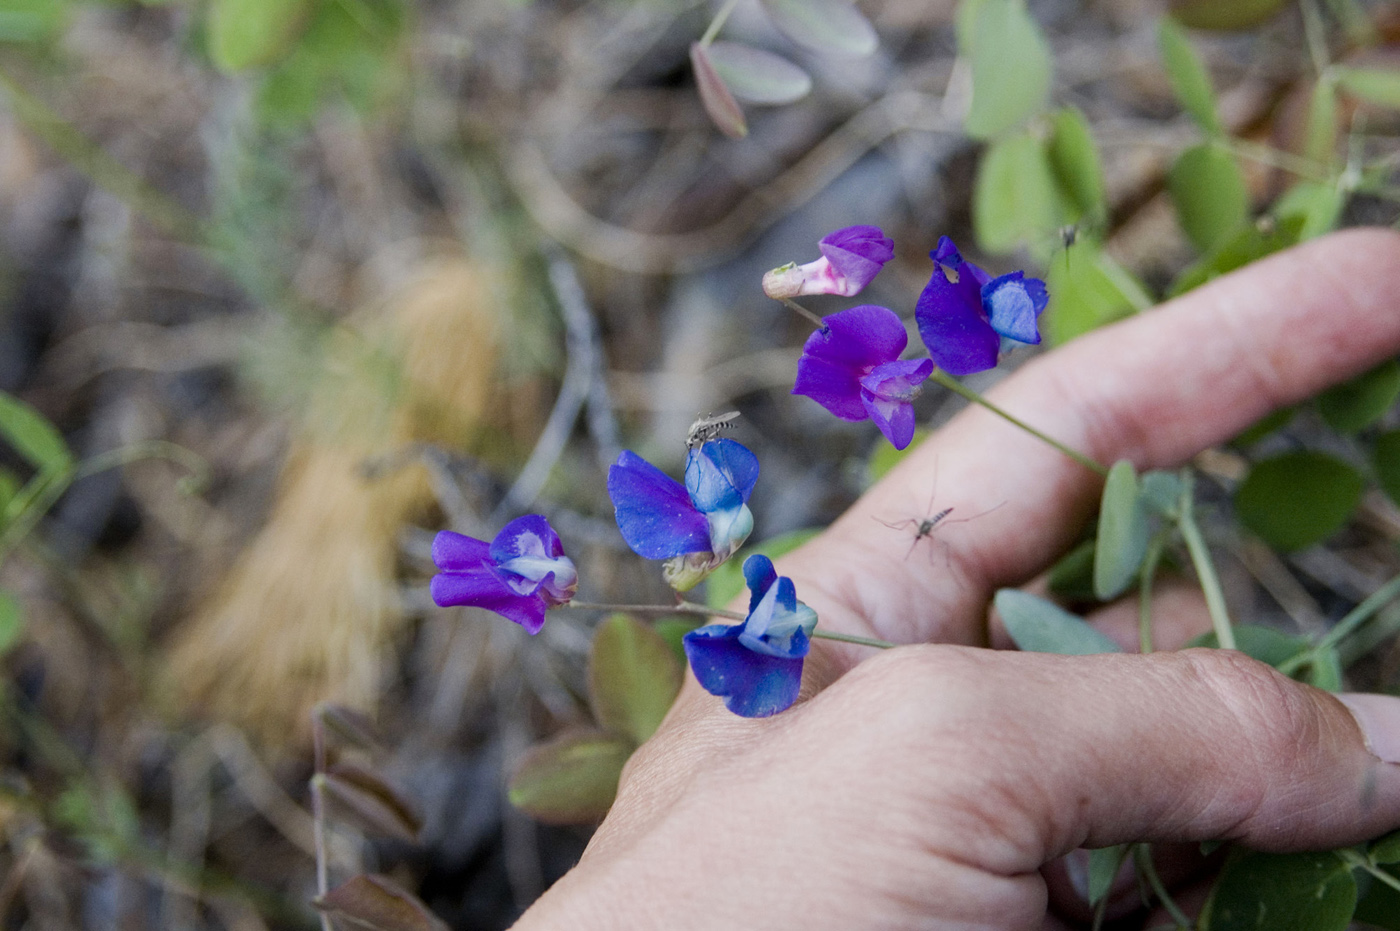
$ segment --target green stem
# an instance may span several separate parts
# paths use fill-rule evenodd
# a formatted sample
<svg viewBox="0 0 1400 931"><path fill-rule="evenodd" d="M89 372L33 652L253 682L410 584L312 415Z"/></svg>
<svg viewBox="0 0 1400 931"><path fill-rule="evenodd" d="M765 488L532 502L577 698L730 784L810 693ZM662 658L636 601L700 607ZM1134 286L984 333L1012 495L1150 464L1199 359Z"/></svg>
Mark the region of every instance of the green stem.
<svg viewBox="0 0 1400 931"><path fill-rule="evenodd" d="M1134 848L1134 859L1140 874L1145 878L1153 892L1179 928L1189 929L1193 928L1193 922L1175 902L1158 875L1151 857L1150 846L1146 844L1136 844Z"/></svg>
<svg viewBox="0 0 1400 931"><path fill-rule="evenodd" d="M1052 438L1015 417L1001 408L993 404L977 392L967 387L953 377L939 369L935 369L930 379L973 403L980 405L1013 425L1046 443L1080 464L1104 477L1108 475L1108 468L1085 455Z"/></svg>
<svg viewBox="0 0 1400 931"><path fill-rule="evenodd" d="M809 322L816 326L820 330L825 331L829 328L822 317L804 307L792 300L787 298L780 298L779 300L790 309L797 313Z"/></svg>
<svg viewBox="0 0 1400 931"><path fill-rule="evenodd" d="M1321 638L1314 650L1321 651L1335 646L1364 622L1368 620L1400 594L1400 575L1388 582L1349 612Z"/></svg>
<svg viewBox="0 0 1400 931"><path fill-rule="evenodd" d="M1179 528L1197 574L1217 638L1218 646L1223 649L1236 649L1237 647L1220 583L1207 546L1195 521L1193 496L1194 480L1190 471L1184 471L1177 519Z"/></svg>
<svg viewBox="0 0 1400 931"><path fill-rule="evenodd" d="M883 640L817 629L812 632L811 637L853 644L868 646L881 649L889 649L896 648L896 644Z"/></svg>
<svg viewBox="0 0 1400 931"><path fill-rule="evenodd" d="M1153 652L1151 596L1153 584L1160 560L1163 554L1167 540L1166 533L1158 533L1150 542L1144 560L1140 575L1139 604L1139 630L1140 652L1145 654Z"/></svg>
<svg viewBox="0 0 1400 931"><path fill-rule="evenodd" d="M1235 155L1270 167L1289 172L1299 177L1313 181L1330 181L1331 175L1312 160L1256 143L1236 138L1225 138L1218 141L1224 148Z"/></svg>
<svg viewBox="0 0 1400 931"><path fill-rule="evenodd" d="M725 22L737 4L738 0L727 0L727 2L723 5L709 25L699 41L701 47L708 47L714 40Z"/></svg>
<svg viewBox="0 0 1400 931"><path fill-rule="evenodd" d="M1400 892L1400 879L1380 868L1367 857L1350 848L1336 851L1339 856L1352 867L1363 870L1382 882Z"/></svg>
<svg viewBox="0 0 1400 931"><path fill-rule="evenodd" d="M559 607L656 615L677 614L685 614L722 617L742 621L747 618L745 614L724 609L718 609L682 600L673 605L655 605L596 603L581 601L575 599Z"/></svg>
<svg viewBox="0 0 1400 931"><path fill-rule="evenodd" d="M75 480L140 461L152 459L165 459L184 467L191 473L187 478L193 492L207 485L211 471L209 464L205 459L187 448L162 440L152 440L135 443L104 452L91 457L78 464L73 477Z"/></svg>

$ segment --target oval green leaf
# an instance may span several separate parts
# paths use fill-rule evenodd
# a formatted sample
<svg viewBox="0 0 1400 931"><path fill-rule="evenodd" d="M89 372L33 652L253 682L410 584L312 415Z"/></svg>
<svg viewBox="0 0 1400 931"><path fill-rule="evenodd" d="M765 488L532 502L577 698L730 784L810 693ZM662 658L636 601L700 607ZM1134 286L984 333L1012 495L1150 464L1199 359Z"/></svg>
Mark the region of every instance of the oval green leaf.
<svg viewBox="0 0 1400 931"><path fill-rule="evenodd" d="M1175 20L1167 16L1159 25L1159 45L1170 84L1183 108L1207 135L1221 135L1223 130L1217 114L1213 84L1204 63L1197 54L1185 32Z"/></svg>
<svg viewBox="0 0 1400 931"><path fill-rule="evenodd" d="M69 467L72 463L72 455L60 433L47 419L31 406L8 393L0 392L0 433L34 467L41 470L55 471Z"/></svg>
<svg viewBox="0 0 1400 931"><path fill-rule="evenodd" d="M1069 655L1082 655L1121 652L1117 644L1077 616L1042 598L1014 589L1000 589L995 596L995 605L1011 638L1021 650Z"/></svg>
<svg viewBox="0 0 1400 931"><path fill-rule="evenodd" d="M1325 539L1345 524L1358 504L1364 489L1364 480L1357 470L1333 456L1313 451L1298 451L1263 460L1254 466L1236 491L1234 501L1237 516L1243 524L1274 548L1285 551L1297 550Z"/></svg>
<svg viewBox="0 0 1400 931"><path fill-rule="evenodd" d="M857 8L846 0L763 0L764 6L777 28L794 41L818 51L832 52L856 55L869 55L878 48L878 36L871 24Z"/></svg>
<svg viewBox="0 0 1400 931"><path fill-rule="evenodd" d="M1068 218L1075 223L1085 218L1096 219L1102 217L1106 210L1102 164L1087 120L1078 108L1068 107L1055 112L1051 119L1051 132L1047 149L1052 171L1061 188L1067 202L1075 208L1075 215Z"/></svg>
<svg viewBox="0 0 1400 931"><path fill-rule="evenodd" d="M732 138L744 138L748 131L743 112L736 100L715 68L705 47L696 41L690 48L690 56L702 105L716 127L723 133Z"/></svg>
<svg viewBox="0 0 1400 931"><path fill-rule="evenodd" d="M718 41L709 46L708 53L713 68L736 99L750 103L766 105L782 105L799 100L810 92L812 85L811 77L801 68L784 58L769 52L738 43Z"/></svg>
<svg viewBox="0 0 1400 931"><path fill-rule="evenodd" d="M1065 216L1058 189L1042 142L1028 134L1017 134L998 140L987 149L979 166L973 198L973 221L979 248L990 253L1008 253L1025 243L1043 242L1054 235L1062 224Z"/></svg>
<svg viewBox="0 0 1400 931"><path fill-rule="evenodd" d="M1318 410L1326 422L1340 433L1356 433L1380 419L1400 397L1400 363L1389 360L1349 382L1332 387L1317 397Z"/></svg>
<svg viewBox="0 0 1400 931"><path fill-rule="evenodd" d="M0 657L4 656L16 645L23 630L22 611L19 603L12 594L6 591L0 590Z"/></svg>
<svg viewBox="0 0 1400 931"><path fill-rule="evenodd" d="M599 625L594 635L589 661L588 684L592 707L599 724L640 744L654 733L674 701L683 681L683 667L664 638L648 626L626 614L614 614Z"/></svg>
<svg viewBox="0 0 1400 931"><path fill-rule="evenodd" d="M1281 218L1295 218L1302 221L1297 240L1302 241L1320 236L1335 229L1347 202L1348 196L1337 183L1300 181L1282 195L1275 203L1272 209L1274 214Z"/></svg>
<svg viewBox="0 0 1400 931"><path fill-rule="evenodd" d="M1090 238L1081 236L1076 243L1052 259L1046 277L1050 300L1042 319L1042 330L1052 345L1058 345L1134 313L1138 297L1144 293L1142 285L1127 272L1119 267ZM1129 289L1140 293L1130 295Z"/></svg>
<svg viewBox="0 0 1400 931"><path fill-rule="evenodd" d="M1173 0L1170 7L1172 15L1183 25L1193 28L1216 30L1238 30L1247 29L1265 21L1277 13L1287 0Z"/></svg>
<svg viewBox="0 0 1400 931"><path fill-rule="evenodd" d="M1325 166L1331 164L1335 159L1338 128L1336 83L1334 78L1328 74L1317 81L1310 96L1302 146L1302 153L1304 157Z"/></svg>
<svg viewBox="0 0 1400 931"><path fill-rule="evenodd" d="M1383 865L1388 864L1400 863L1400 829L1370 842L1368 846L1368 854L1374 863Z"/></svg>
<svg viewBox="0 0 1400 931"><path fill-rule="evenodd" d="M1183 230L1199 251L1208 252L1223 244L1246 223L1249 213L1249 197L1243 175L1233 155L1217 145L1207 143L1184 150L1169 171L1168 188Z"/></svg>
<svg viewBox="0 0 1400 931"><path fill-rule="evenodd" d="M1089 850L1088 865L1088 904L1094 906L1109 893L1117 876L1121 869L1129 851L1128 845L1122 844L1109 847Z"/></svg>
<svg viewBox="0 0 1400 931"><path fill-rule="evenodd" d="M212 0L208 10L207 31L209 56L218 69L226 73L232 73L273 63L285 55L305 25L310 8L310 0Z"/></svg>
<svg viewBox="0 0 1400 931"><path fill-rule="evenodd" d="M1238 268L1297 243L1304 224L1303 217L1285 216L1274 221L1266 217L1241 229L1217 249L1185 270L1170 287L1168 296L1174 297Z"/></svg>
<svg viewBox="0 0 1400 931"><path fill-rule="evenodd" d="M547 742L531 749L520 762L508 784L508 797L512 805L547 823L564 824L582 824L600 821L611 807L623 767L633 751L633 745L625 738L595 730L573 730L564 732Z"/></svg>
<svg viewBox="0 0 1400 931"><path fill-rule="evenodd" d="M1094 572L1094 588L1096 596L1103 601L1111 600L1121 594L1133 580L1145 556L1149 539L1149 528L1146 513L1140 498L1137 476L1133 465L1128 460L1119 460L1110 469L1102 495L1096 541Z"/></svg>
<svg viewBox="0 0 1400 931"><path fill-rule="evenodd" d="M1239 851L1230 857L1215 886L1198 922L1201 931L1346 931L1357 900L1357 887L1349 866L1335 853L1269 854Z"/></svg>
<svg viewBox="0 0 1400 931"><path fill-rule="evenodd" d="M1377 437L1372 455L1372 462L1376 472L1378 483L1382 489L1395 503L1400 504L1400 430L1386 432Z"/></svg>
<svg viewBox="0 0 1400 931"><path fill-rule="evenodd" d="M967 42L959 51L970 64L972 81L972 100L965 126L967 133L975 138L990 139L1017 126L1042 110L1050 90L1052 67L1050 51L1041 31L1021 0L980 0L959 23L959 39Z"/></svg>
<svg viewBox="0 0 1400 931"><path fill-rule="evenodd" d="M1073 601L1090 601L1096 598L1093 586L1093 576L1095 543L1092 539L1078 545L1054 564L1049 571L1047 581L1050 592L1061 598Z"/></svg>
<svg viewBox="0 0 1400 931"><path fill-rule="evenodd" d="M1388 108L1400 109L1400 71L1389 69L1365 68L1337 68L1335 72L1339 85L1352 95L1368 103Z"/></svg>

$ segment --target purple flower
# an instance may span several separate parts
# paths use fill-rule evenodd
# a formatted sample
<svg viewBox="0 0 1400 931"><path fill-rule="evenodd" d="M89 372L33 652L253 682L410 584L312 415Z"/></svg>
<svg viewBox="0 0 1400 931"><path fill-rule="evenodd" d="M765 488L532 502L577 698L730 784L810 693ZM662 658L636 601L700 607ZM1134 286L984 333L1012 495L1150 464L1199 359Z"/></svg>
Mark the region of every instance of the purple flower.
<svg viewBox="0 0 1400 931"><path fill-rule="evenodd" d="M617 523L627 544L644 558L668 560L663 570L667 581L676 591L687 591L735 553L753 529L753 516L746 503L759 474L757 458L745 446L728 439L712 439L688 451L684 486L629 450L623 452L608 473L608 492L616 510Z"/></svg>
<svg viewBox="0 0 1400 931"><path fill-rule="evenodd" d="M452 531L440 531L433 541L432 558L440 571L429 583L434 602L442 607L465 605L485 608L521 625L533 636L542 628L547 608L569 602L577 589L577 572L574 563L564 554L560 539L544 517L529 514L508 523L490 544Z"/></svg>
<svg viewBox="0 0 1400 931"><path fill-rule="evenodd" d="M921 336L938 366L953 375L971 374L996 367L1002 337L1022 343L1039 344L1037 319L1049 300L1044 282L1017 272L994 279L974 264L964 261L949 237L943 236L930 256L936 264L930 281L921 294L916 307L916 318Z"/></svg>
<svg viewBox="0 0 1400 931"><path fill-rule="evenodd" d="M683 646L692 669L699 683L710 693L724 698L727 709L743 717L766 717L788 709L798 696L803 664L817 620L814 610L796 600L793 580L778 576L769 557L755 554L746 560L742 568L751 594L748 616L741 625L707 625L684 635Z"/></svg>
<svg viewBox="0 0 1400 931"><path fill-rule="evenodd" d="M893 242L876 226L851 226L831 232L818 243L822 258L801 266L791 263L766 273L763 280L763 291L771 298L778 299L817 294L832 294L849 297L859 293L893 257Z"/></svg>
<svg viewBox="0 0 1400 931"><path fill-rule="evenodd" d="M898 360L908 342L904 324L892 310L874 305L863 305L827 316L825 329L811 334L804 347L793 393L811 397L838 417L851 421L871 419L897 449L904 449L912 439L916 420L911 403L935 367L932 359Z"/></svg>

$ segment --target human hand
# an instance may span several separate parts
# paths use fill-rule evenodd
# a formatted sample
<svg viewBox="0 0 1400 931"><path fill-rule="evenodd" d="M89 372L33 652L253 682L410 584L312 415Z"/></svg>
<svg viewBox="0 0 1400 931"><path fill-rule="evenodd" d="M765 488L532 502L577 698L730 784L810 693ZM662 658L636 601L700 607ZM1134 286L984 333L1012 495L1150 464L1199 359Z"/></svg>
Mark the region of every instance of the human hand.
<svg viewBox="0 0 1400 931"><path fill-rule="evenodd" d="M1400 724L1400 700L1365 696L1343 703L1228 650L1072 657L985 650L989 596L1000 587L1025 583L1063 553L1096 506L1101 478L979 408L970 408L931 438L820 537L778 564L828 629L916 645L872 656L863 648L817 641L808 659L803 701L774 719L737 719L690 680L662 729L629 763L615 804L580 864L521 919L523 928L951 928L1034 929L1046 924L1048 887L1040 867L1079 846L1234 838L1263 849L1317 849L1355 842L1400 824L1400 765ZM1030 363L991 395L999 406L1103 463L1127 457L1141 470L1176 466L1275 409L1296 402L1400 352L1400 236L1353 230L1275 256L1141 317L1101 330ZM952 505L957 517L991 511L948 534L946 559L904 558L911 539L881 524L917 514L927 502L937 464L939 508ZM1175 592L1155 615L1177 632L1196 627L1202 612Z"/></svg>

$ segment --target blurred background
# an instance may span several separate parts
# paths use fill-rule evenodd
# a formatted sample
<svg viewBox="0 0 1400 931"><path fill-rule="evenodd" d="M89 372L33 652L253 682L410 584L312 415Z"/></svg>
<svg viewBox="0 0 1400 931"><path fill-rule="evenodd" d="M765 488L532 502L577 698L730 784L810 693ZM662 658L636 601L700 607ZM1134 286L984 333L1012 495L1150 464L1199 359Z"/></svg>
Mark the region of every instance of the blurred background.
<svg viewBox="0 0 1400 931"><path fill-rule="evenodd" d="M329 701L370 715L382 741L360 755L422 818L415 840L334 818L325 850L333 880L366 870L391 876L455 929L501 929L579 856L588 828L543 825L505 802L505 776L534 742L590 719L585 666L595 617L558 611L538 638L477 610L435 609L426 595L431 534L444 526L489 539L510 517L546 513L580 568L582 598L636 603L670 598L657 572L625 549L605 493L606 466L626 447L678 475L687 427L699 414L742 411L733 436L760 454L755 541L829 523L883 467L874 426L841 422L790 390L807 324L759 291L765 269L817 258L816 240L839 226L876 223L897 242L897 259L861 298L908 315L928 275L927 252L946 233L989 270L1073 268L1079 239L1133 283L1049 317L1057 340L1134 310L1135 296L1159 297L1207 250L1181 227L1168 186L1174 158L1201 138L1162 68L1158 0L1031 0L1028 9L1054 56L1050 100L1085 114L1102 161L1103 211L1005 240L973 226L981 142L964 131L969 83L951 0L865 0L879 47L861 56L794 45L753 0L735 5L722 36L782 54L811 75L811 94L784 106L746 106L747 137L722 135L699 100L688 54L720 4L655 0L0 0L0 386L55 426L80 466L31 520L0 532L4 677L0 700L0 928L314 928L316 875L310 796L312 708ZM1309 57L1308 15L1325 15L1330 56L1383 67L1400 57L1400 14L1391 3L1190 3L1241 10L1240 28L1193 33L1229 136L1271 151L1300 152L1318 76ZM1224 574L1237 612L1314 630L1395 573L1396 509L1377 491L1341 538L1285 558L1250 540L1227 538ZM1393 223L1394 109L1343 97L1329 118L1338 154L1363 148L1376 188L1345 197L1331 223ZM1263 157L1239 160L1250 221L1295 179ZM23 451L4 451L5 501L42 467ZM937 423L963 404L933 390L919 399L920 422ZM1229 479L1241 466L1225 451L1207 464ZM1388 683L1397 664L1382 652L1369 675ZM828 313L852 302L818 297L809 306Z"/></svg>

